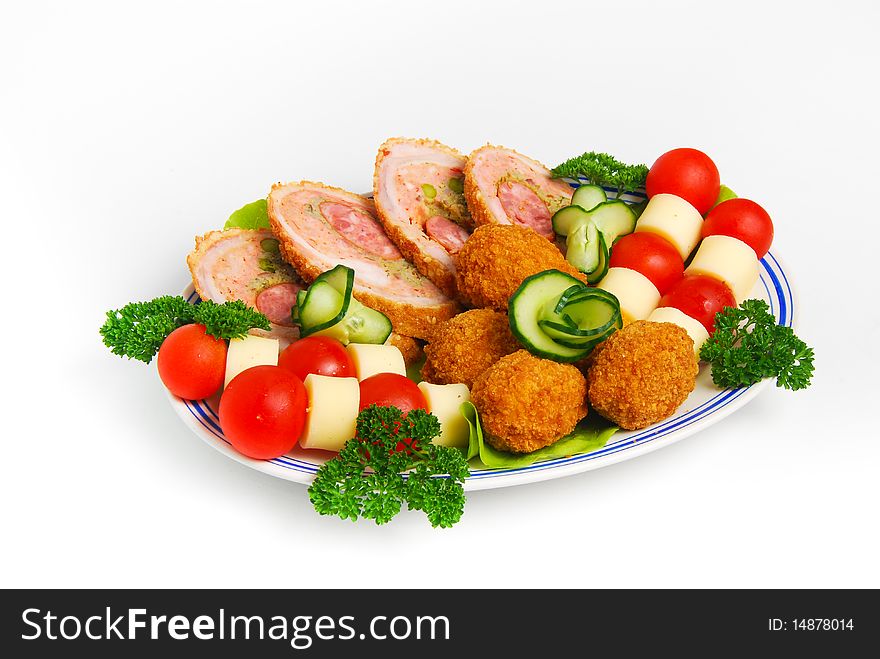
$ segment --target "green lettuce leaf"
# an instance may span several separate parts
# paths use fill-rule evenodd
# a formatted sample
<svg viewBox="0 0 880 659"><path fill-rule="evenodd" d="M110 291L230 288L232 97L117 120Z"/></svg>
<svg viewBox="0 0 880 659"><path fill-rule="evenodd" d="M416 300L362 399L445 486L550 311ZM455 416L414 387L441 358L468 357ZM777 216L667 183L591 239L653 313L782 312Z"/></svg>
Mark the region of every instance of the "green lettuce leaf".
<svg viewBox="0 0 880 659"><path fill-rule="evenodd" d="M266 229L270 228L266 199L261 199L246 205L232 213L224 226L224 230L232 228L251 229Z"/></svg>
<svg viewBox="0 0 880 659"><path fill-rule="evenodd" d="M592 452L604 446L618 428L596 414L591 415L580 423L573 432L548 446L533 452L524 454L516 454L498 450L484 441L479 415L475 406L470 402L464 402L460 408L470 427L470 437L466 455L467 460L478 458L487 468L514 468L527 466L536 462Z"/></svg>

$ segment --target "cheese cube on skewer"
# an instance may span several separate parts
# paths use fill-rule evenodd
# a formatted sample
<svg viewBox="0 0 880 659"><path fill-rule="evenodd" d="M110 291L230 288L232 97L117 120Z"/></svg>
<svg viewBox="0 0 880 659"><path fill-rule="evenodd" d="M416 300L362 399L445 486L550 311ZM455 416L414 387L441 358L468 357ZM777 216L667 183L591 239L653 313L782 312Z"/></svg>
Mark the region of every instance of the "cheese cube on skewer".
<svg viewBox="0 0 880 659"><path fill-rule="evenodd" d="M759 264L754 250L739 239L721 235L710 235L703 240L691 263L685 271L685 275L707 275L723 282L730 288L738 304L750 296L759 277Z"/></svg>
<svg viewBox="0 0 880 659"><path fill-rule="evenodd" d="M236 375L249 368L262 365L277 365L279 356L279 339L248 335L244 337L231 339L228 346L224 384L224 389Z"/></svg>
<svg viewBox="0 0 880 659"><path fill-rule="evenodd" d="M627 268L617 267L611 267L604 278L599 282L598 287L615 295L620 303L620 309L624 324L646 319L657 306L660 300L660 293L651 281L639 272Z"/></svg>
<svg viewBox="0 0 880 659"><path fill-rule="evenodd" d="M429 411L437 417L441 426L441 434L433 440L434 444L450 447L467 447L470 434L470 427L467 421L460 411L461 404L471 400L468 387L464 384L451 384L439 385L422 382L417 385L425 397Z"/></svg>
<svg viewBox="0 0 880 659"><path fill-rule="evenodd" d="M402 353L397 347L390 345L368 344L361 344L351 343L345 348L352 360L356 370L358 380L362 381L371 376L380 373L395 373L406 376L406 367Z"/></svg>
<svg viewBox="0 0 880 659"><path fill-rule="evenodd" d="M306 424L299 443L302 448L340 451L347 441L355 436L356 421L359 410L360 394L359 384L357 378L342 378L318 375L313 373L306 376L304 383L308 397L308 407Z"/></svg>
<svg viewBox="0 0 880 659"><path fill-rule="evenodd" d="M649 201L637 223L635 232L649 232L659 235L669 242L677 249L683 260L687 259L700 240L703 218L699 212L687 201L675 195L664 193L654 195Z"/></svg>

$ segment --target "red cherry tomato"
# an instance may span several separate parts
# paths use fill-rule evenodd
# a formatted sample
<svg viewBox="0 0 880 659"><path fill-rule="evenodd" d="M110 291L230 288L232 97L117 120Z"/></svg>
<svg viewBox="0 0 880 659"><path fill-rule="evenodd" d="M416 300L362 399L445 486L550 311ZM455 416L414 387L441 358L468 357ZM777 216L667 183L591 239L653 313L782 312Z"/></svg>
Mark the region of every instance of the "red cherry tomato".
<svg viewBox="0 0 880 659"><path fill-rule="evenodd" d="M614 243L609 262L609 267L624 267L639 272L653 283L661 295L665 294L669 289L683 277L684 266L683 261L677 249L665 239L655 234L646 232L639 232L623 236Z"/></svg>
<svg viewBox="0 0 880 659"><path fill-rule="evenodd" d="M670 151L660 156L650 169L646 181L646 190L649 198L661 193L674 194L690 202L701 214L705 214L717 200L720 188L720 178L718 170L713 161L704 153L698 150L689 148L678 148Z"/></svg>
<svg viewBox="0 0 880 659"><path fill-rule="evenodd" d="M394 373L381 373L365 379L360 384L360 411L373 404L384 406L395 406L405 414L414 409L422 409L427 411L427 403L421 391L415 382L404 376ZM409 437L401 437L394 449L398 452L405 451L409 452L413 440Z"/></svg>
<svg viewBox="0 0 880 659"><path fill-rule="evenodd" d="M700 322L706 328L710 335L714 333L714 323L715 315L725 307L736 307L736 301L729 287L724 283L711 277L703 275L688 275L681 280L665 295L660 300L659 307L673 307Z"/></svg>
<svg viewBox="0 0 880 659"><path fill-rule="evenodd" d="M360 411L373 404L384 406L394 406L400 409L404 414L414 409L422 409L427 411L427 403L424 396L416 383L404 376L394 373L381 373L367 378L360 382Z"/></svg>
<svg viewBox="0 0 880 659"><path fill-rule="evenodd" d="M263 460L279 457L292 449L301 436L306 419L307 395L304 385L296 375L280 367L263 365L247 369L235 377L227 386L221 398L219 411L220 425L226 437L235 449L249 457Z"/></svg>
<svg viewBox="0 0 880 659"><path fill-rule="evenodd" d="M702 226L702 238L712 235L723 235L737 238L752 247L759 259L763 258L769 250L773 240L774 232L772 221L768 213L758 203L742 198L735 198L723 202L711 210L707 216Z"/></svg>
<svg viewBox="0 0 880 659"><path fill-rule="evenodd" d="M157 363L160 379L173 395L190 400L199 400L212 395L223 385L225 373L227 346L225 341L206 334L205 325L189 324L176 329L168 335L159 349Z"/></svg>
<svg viewBox="0 0 880 659"><path fill-rule="evenodd" d="M343 344L339 341L329 337L315 336L301 339L291 344L281 352L278 362L278 366L287 369L304 381L307 375L311 373L327 376L338 377L356 377L355 367Z"/></svg>

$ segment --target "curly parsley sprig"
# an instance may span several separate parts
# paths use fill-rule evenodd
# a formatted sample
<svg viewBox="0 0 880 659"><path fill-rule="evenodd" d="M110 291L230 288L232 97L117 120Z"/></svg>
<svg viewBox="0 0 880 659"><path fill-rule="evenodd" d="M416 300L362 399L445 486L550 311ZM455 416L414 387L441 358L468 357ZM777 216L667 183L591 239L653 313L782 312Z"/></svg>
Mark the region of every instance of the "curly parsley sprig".
<svg viewBox="0 0 880 659"><path fill-rule="evenodd" d="M716 332L701 346L700 357L712 365L712 378L716 385L723 387L749 386L765 378L776 377L776 385L793 391L809 387L814 370L814 350L797 337L791 328L778 325L766 302L754 298L743 302L739 308L727 307L715 316Z"/></svg>
<svg viewBox="0 0 880 659"><path fill-rule="evenodd" d="M252 327L267 330L271 327L267 318L241 301L232 301L221 304L205 301L193 306L180 296L163 296L147 302L131 303L118 310L107 311L106 320L100 331L104 343L114 354L149 363L156 354L165 338L177 328L190 323L197 323L205 325L207 333L218 338L228 339L243 337Z"/></svg>
<svg viewBox="0 0 880 659"><path fill-rule="evenodd" d="M431 440L440 434L440 424L436 417L418 408L405 415L398 408L372 405L358 415L356 427L356 437L348 441L338 455L320 468L308 492L316 511L323 515L334 515L355 521L360 517L374 520L376 524L385 524L400 512L404 502L410 510L423 510L432 525L448 528L460 520L463 513L465 499L462 483L469 473L464 455L458 449L434 445Z"/></svg>
<svg viewBox="0 0 880 659"><path fill-rule="evenodd" d="M576 179L580 177L589 179L591 183L602 186L616 188L618 197L625 192L634 192L640 187L644 186L648 172L648 168L645 164L629 165L618 160L609 154L590 151L567 160L553 169L551 174L556 178L567 178Z"/></svg>

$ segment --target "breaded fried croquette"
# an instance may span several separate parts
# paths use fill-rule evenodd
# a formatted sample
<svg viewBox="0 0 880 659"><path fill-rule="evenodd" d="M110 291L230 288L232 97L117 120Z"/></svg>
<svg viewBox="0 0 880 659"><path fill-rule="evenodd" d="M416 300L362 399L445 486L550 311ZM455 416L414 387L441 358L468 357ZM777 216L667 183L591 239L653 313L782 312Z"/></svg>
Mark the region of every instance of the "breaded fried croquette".
<svg viewBox="0 0 880 659"><path fill-rule="evenodd" d="M671 416L694 389L699 366L694 354L693 341L684 329L674 324L637 321L614 333L598 347L587 374L588 396L591 406L600 414L622 428L630 430L640 429Z"/></svg>
<svg viewBox="0 0 880 659"><path fill-rule="evenodd" d="M587 415L586 380L574 366L539 358L522 349L512 354L504 357L478 377L472 389L472 401L478 410L487 441L495 448L518 453L527 453L547 446L573 431L577 423Z"/></svg>
<svg viewBox="0 0 880 659"><path fill-rule="evenodd" d="M475 309L458 315L438 325L425 348L426 361L422 371L422 378L430 383L439 384L464 383L471 389L476 378L501 358L518 350L520 346L510 331L507 314L487 309Z"/></svg>
<svg viewBox="0 0 880 659"><path fill-rule="evenodd" d="M460 299L470 306L506 311L509 299L525 278L548 269L557 269L585 281L585 276L569 264L556 246L530 229L514 225L488 224L477 228L458 253L456 278Z"/></svg>

